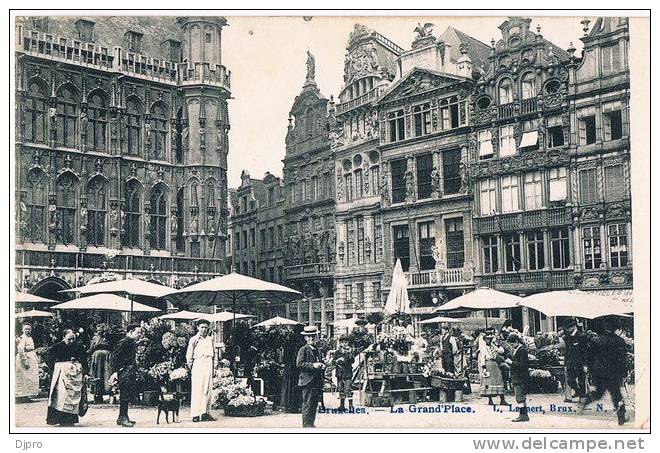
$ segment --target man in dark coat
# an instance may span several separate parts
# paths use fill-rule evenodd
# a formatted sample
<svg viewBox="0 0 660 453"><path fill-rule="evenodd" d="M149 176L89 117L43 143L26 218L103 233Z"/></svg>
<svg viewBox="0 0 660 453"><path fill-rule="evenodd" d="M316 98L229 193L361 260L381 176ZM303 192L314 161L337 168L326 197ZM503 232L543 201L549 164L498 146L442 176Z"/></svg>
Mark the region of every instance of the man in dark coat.
<svg viewBox="0 0 660 453"><path fill-rule="evenodd" d="M300 372L298 386L302 388L302 415L303 427L314 427L314 423L316 415L319 400L318 387L325 366L321 361L319 352L315 345L318 329L314 326L306 326L301 334L305 337L307 343L298 352L296 360L296 365Z"/></svg>
<svg viewBox="0 0 660 453"><path fill-rule="evenodd" d="M610 393L613 405L617 413L618 424L622 425L627 421L625 408L621 391L621 387L626 374L626 356L627 350L625 341L614 332L617 327L615 318L604 319L603 327L604 333L589 343L589 349L592 358L589 370L594 388L588 396L587 401L583 404L582 409L590 402L601 399L606 391Z"/></svg>
<svg viewBox="0 0 660 453"><path fill-rule="evenodd" d="M574 318L570 318L564 324L565 364L567 385L573 389L579 397L582 403L586 397L587 346L588 341L586 336L582 330L580 330Z"/></svg>
<svg viewBox="0 0 660 453"><path fill-rule="evenodd" d="M142 335L142 330L140 324L129 324L127 328L126 335L118 342L113 351L113 359L114 367L117 373L118 385L120 392L120 400L119 415L116 424L125 427L131 427L135 425L135 422L130 420L128 414L128 406L135 396L136 392L135 386L136 358L136 342Z"/></svg>
<svg viewBox="0 0 660 453"><path fill-rule="evenodd" d="M506 360L510 367L510 378L513 386L516 402L519 406L519 416L511 421L515 422L525 422L529 421L528 413L526 403L526 395L529 378L529 365L528 354L520 339L516 333L510 333L507 340L510 345L511 357Z"/></svg>
<svg viewBox="0 0 660 453"><path fill-rule="evenodd" d="M349 343L349 339L347 335L342 335L339 340L340 345L333 355L333 364L335 367L335 375L337 382L337 388L340 398L340 402L339 411L345 411L345 399L348 399L349 411L353 411L353 393L352 386L353 370L352 366L355 359L355 354L351 349Z"/></svg>

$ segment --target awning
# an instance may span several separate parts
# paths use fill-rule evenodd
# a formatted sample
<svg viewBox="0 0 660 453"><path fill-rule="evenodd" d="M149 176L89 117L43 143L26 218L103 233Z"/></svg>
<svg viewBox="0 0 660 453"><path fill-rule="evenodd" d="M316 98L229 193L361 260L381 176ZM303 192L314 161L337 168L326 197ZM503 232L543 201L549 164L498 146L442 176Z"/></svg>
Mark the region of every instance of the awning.
<svg viewBox="0 0 660 453"><path fill-rule="evenodd" d="M523 148L528 147L537 146L538 142L538 133L537 129L532 131L527 131L523 133L520 144L519 148Z"/></svg>
<svg viewBox="0 0 660 453"><path fill-rule="evenodd" d="M633 306L633 289L619 289L597 290L591 290L585 289L585 291L591 292L618 300L627 305L631 307Z"/></svg>

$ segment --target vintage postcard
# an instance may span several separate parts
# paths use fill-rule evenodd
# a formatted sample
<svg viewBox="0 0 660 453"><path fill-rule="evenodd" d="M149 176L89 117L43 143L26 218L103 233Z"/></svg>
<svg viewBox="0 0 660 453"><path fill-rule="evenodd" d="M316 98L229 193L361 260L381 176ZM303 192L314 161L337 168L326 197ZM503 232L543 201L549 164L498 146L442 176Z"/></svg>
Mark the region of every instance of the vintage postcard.
<svg viewBox="0 0 660 453"><path fill-rule="evenodd" d="M11 432L175 432L296 429L302 432L396 430L613 430L650 430L650 255L648 243L650 175L649 86L650 17L616 12L603 16L501 14L495 11L458 15L341 15L242 15L219 11L105 12L14 11L11 18L11 202L13 211L11 293Z"/></svg>

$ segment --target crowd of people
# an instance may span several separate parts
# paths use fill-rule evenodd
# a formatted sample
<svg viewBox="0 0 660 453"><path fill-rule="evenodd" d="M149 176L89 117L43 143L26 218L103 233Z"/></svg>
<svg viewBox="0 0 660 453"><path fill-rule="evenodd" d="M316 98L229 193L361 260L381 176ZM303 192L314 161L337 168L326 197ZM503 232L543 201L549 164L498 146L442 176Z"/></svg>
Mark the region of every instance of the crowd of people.
<svg viewBox="0 0 660 453"><path fill-rule="evenodd" d="M470 359L476 356L479 376L479 396L487 399L489 405L509 406L506 395L514 394L518 415L514 422L529 422L527 405L530 377L530 348L534 338L515 330L507 320L500 329L478 330L470 337L448 325L442 325L438 335L430 336L427 332L416 333L410 324L395 322L392 331L409 339L409 354L432 362L440 370L466 382L465 392L470 392ZM129 416L129 405L135 400L136 344L144 333L141 324L128 324L122 338L112 347L104 329L97 330L87 349L82 348L75 331L70 328L64 331L61 339L46 351L43 360L52 372L48 393L47 423L51 425L73 426L85 410L86 385L93 382L95 400L99 402L109 389L112 372L116 373L119 392L119 409L117 425L130 428L136 424ZM572 401L573 394L577 397L580 411L609 392L621 425L627 420L621 390L626 374L626 343L614 317L602 321L602 333L598 335L588 334L577 320L569 318L544 348L558 350L564 358L565 386L565 401ZM299 333L305 343L299 347L294 343L283 351L285 368L283 377L281 406L285 411L302 413L302 427L313 427L319 407L324 411L323 392L327 369L333 369L339 401L338 412L354 411L353 390L360 350L353 348L346 334L338 338L337 347L324 354L319 347L319 330L314 326L307 326ZM186 364L190 371L191 391L190 415L193 422L214 421L211 411L214 373L218 359L208 321L197 320L197 334L190 338L186 353ZM39 364L30 324L24 324L17 339L16 398L29 398L39 394Z"/></svg>

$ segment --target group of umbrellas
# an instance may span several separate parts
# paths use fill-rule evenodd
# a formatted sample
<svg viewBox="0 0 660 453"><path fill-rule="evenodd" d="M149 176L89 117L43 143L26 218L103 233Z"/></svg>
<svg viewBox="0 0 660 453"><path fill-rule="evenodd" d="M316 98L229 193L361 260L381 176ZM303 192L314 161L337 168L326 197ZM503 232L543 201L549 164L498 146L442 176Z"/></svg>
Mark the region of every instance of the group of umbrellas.
<svg viewBox="0 0 660 453"><path fill-rule="evenodd" d="M522 297L488 288L482 287L455 298L438 308L438 312L449 312L463 309L482 311L487 315L487 310L494 309L507 309L521 307L533 309L549 317L564 316L592 319L605 316L629 316L633 311L632 302L622 300L618 298L593 292L578 290L568 290L544 292ZM398 259L395 265L390 291L385 306L385 310L390 313L411 313L410 303L407 291L407 279ZM458 318L440 316L419 322L425 324L459 322Z"/></svg>
<svg viewBox="0 0 660 453"><path fill-rule="evenodd" d="M202 313L182 310L177 312L160 316L161 319L174 319L185 320L206 319L212 322L225 322L254 316L236 313L236 303L245 302L249 304L268 303L272 300L288 302L302 297L300 292L287 287L234 273L201 282L179 290L137 279L130 279L90 284L61 292L68 293L77 293L79 297L63 303L22 292L17 293L16 304L55 304L50 309L61 310L89 310L127 312L131 314L135 312L159 312L159 309L134 301L136 296L167 300L179 308L188 308L192 306L203 306L232 304L232 312ZM16 314L17 318L50 317L53 313L41 310L30 310ZM296 321L277 317L260 324L267 326L290 324L296 324Z"/></svg>

